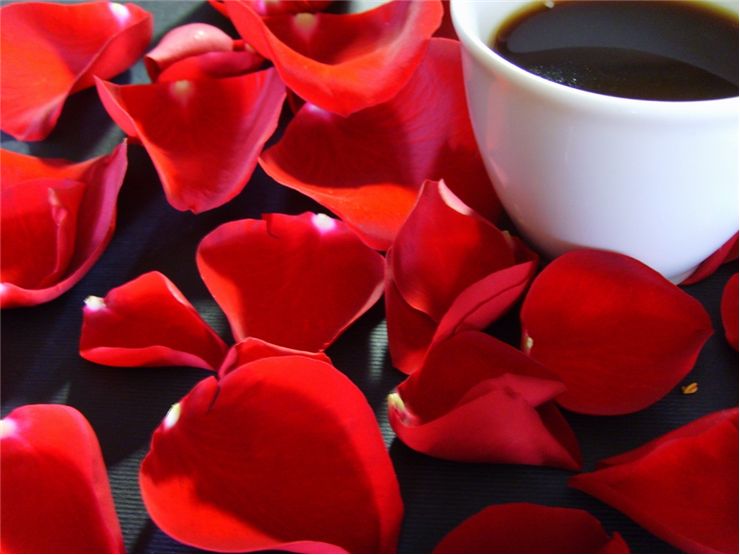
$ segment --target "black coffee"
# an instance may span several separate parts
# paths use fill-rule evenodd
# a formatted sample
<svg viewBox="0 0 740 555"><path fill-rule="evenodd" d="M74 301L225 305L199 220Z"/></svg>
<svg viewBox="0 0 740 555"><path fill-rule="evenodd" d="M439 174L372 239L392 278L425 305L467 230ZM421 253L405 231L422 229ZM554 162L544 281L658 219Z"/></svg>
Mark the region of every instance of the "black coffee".
<svg viewBox="0 0 740 555"><path fill-rule="evenodd" d="M539 2L516 14L495 31L491 43L493 50L516 65L552 81L580 89L620 97L655 100L705 100L738 96L738 21L737 17L698 3L683 1L567 0L547 3Z"/></svg>

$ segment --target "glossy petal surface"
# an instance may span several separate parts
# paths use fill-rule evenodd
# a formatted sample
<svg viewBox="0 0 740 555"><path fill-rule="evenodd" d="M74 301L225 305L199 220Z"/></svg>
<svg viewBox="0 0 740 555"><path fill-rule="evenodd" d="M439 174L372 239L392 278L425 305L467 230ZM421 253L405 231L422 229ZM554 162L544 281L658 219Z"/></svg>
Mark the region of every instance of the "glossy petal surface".
<svg viewBox="0 0 740 555"><path fill-rule="evenodd" d="M557 401L564 407L577 412L592 414L623 414L640 410L661 399L691 370L702 347L713 331L709 317L700 303L648 267L630 257L602 251L582 250L568 253L555 260L534 280L522 307L523 344L527 352L562 379L568 389Z"/></svg>
<svg viewBox="0 0 740 555"><path fill-rule="evenodd" d="M372 411L359 390L331 365L304 357L284 356L258 360L229 373L219 381L212 377L201 382L173 409L155 432L151 448L142 465L140 477L143 499L152 518L165 532L180 541L208 550L241 551L285 549L302 552L337 552L338 547L353 552L380 553L394 551L403 510L395 475Z"/></svg>
<svg viewBox="0 0 740 555"><path fill-rule="evenodd" d="M252 46L263 56L272 61L287 87L309 102L331 112L345 116L362 109L388 101L402 89L420 63L432 34L440 24L443 10L440 2L434 0L421 2L394 1L363 13L342 15L301 13L296 15L287 14L263 17L255 10L252 2L227 2L226 7L232 21L246 42Z"/></svg>
<svg viewBox="0 0 740 555"><path fill-rule="evenodd" d="M191 80L213 78L222 78L240 76L260 69L265 60L255 52L244 50L224 52L210 52L186 58L171 64L157 76L157 82L173 82L185 80Z"/></svg>
<svg viewBox="0 0 740 555"><path fill-rule="evenodd" d="M724 287L721 303L721 317L727 341L735 350L738 350L738 329L739 325L738 318L739 309L738 305L739 301L738 284L738 273L735 273Z"/></svg>
<svg viewBox="0 0 740 555"><path fill-rule="evenodd" d="M273 69L231 78L186 80L142 85L120 86L98 80L98 91L109 114L127 134L138 137L151 157L162 182L168 201L178 210L190 210L197 213L217 207L229 201L240 192L253 172L260 151L275 129L285 95L284 87Z"/></svg>
<svg viewBox="0 0 740 555"><path fill-rule="evenodd" d="M59 405L26 405L13 411L0 422L0 455L2 495L0 507L0 523L2 530L0 549L4 553L124 553L123 539L114 507L105 466L96 436L86 419L75 408Z"/></svg>
<svg viewBox="0 0 740 555"><path fill-rule="evenodd" d="M519 241L481 217L451 192L444 182L426 181L422 188L415 206L400 230L386 257L386 306L390 349L395 366L405 372L412 373L431 344L461 330L483 328L498 318L513 305L524 290L536 269L537 257Z"/></svg>
<svg viewBox="0 0 740 555"><path fill-rule="evenodd" d="M228 347L202 319L197 312L172 282L159 272L149 272L125 284L113 289L103 298L89 297L83 310L83 322L80 343L80 355L90 361L111 366L189 366L217 370L223 361Z"/></svg>
<svg viewBox="0 0 740 555"><path fill-rule="evenodd" d="M580 455L576 439L565 420L551 401L564 390L563 384L548 374L545 369L515 349L481 332L463 332L437 344L431 348L421 368L398 387L398 393L389 397L389 420L398 437L411 448L431 456L457 461L541 465L573 469L580 468Z"/></svg>
<svg viewBox="0 0 740 555"><path fill-rule="evenodd" d="M117 199L127 166L126 145L122 143L111 154L79 163L55 159L41 159L0 149L0 200L2 219L3 239L0 245L0 307L29 306L49 301L64 293L79 281L103 253L114 231Z"/></svg>
<svg viewBox="0 0 740 555"><path fill-rule="evenodd" d="M277 214L265 215L262 220L241 220L224 224L205 237L199 245L197 256L198 267L202 277L214 297L228 317L234 337L239 341L250 336L284 347L312 352L322 351L348 326L372 306L382 294L383 258L366 246L343 223L322 214L305 213L299 216Z"/></svg>
<svg viewBox="0 0 740 555"><path fill-rule="evenodd" d="M295 14L305 12L312 13L322 11L331 5L332 0L271 0L267 1L261 0L245 0L256 12L263 16L269 15L288 14ZM210 5L225 16L228 17L228 10L225 4L232 0L208 0Z"/></svg>
<svg viewBox="0 0 740 555"><path fill-rule="evenodd" d="M435 548L434 553L629 553L629 549L619 534L615 533L610 537L595 518L584 510L554 507L525 503L512 503L490 506L469 518L448 534Z"/></svg>
<svg viewBox="0 0 740 555"><path fill-rule="evenodd" d="M687 553L732 553L738 550L738 409L734 408L713 413L669 433L637 449L602 461L597 471L572 477L570 484L619 510L662 539Z"/></svg>
<svg viewBox="0 0 740 555"><path fill-rule="evenodd" d="M0 64L3 68L0 83L0 109L2 113L2 129L19 140L32 141L44 139L55 126L67 97L72 93L93 86L93 77L110 78L125 70L142 55L151 37L153 24L151 15L136 5L111 2L92 2L76 4L30 2L5 5L0 13Z"/></svg>
<svg viewBox="0 0 740 555"><path fill-rule="evenodd" d="M248 337L235 345L230 349L221 366L218 372L220 378L242 366L260 359L281 356L303 356L326 363L331 365L332 363L328 356L322 352L314 353L292 349L273 344L253 337Z"/></svg>
<svg viewBox="0 0 740 555"><path fill-rule="evenodd" d="M358 232L369 245L382 250L387 249L411 210L422 183L427 179L444 179L451 190L467 204L485 217L492 218L499 214L500 207L478 152L467 112L458 42L445 39L433 39L425 57L413 77L400 93L387 103L361 111L346 118L325 111L312 104L305 104L291 122L281 140L263 154L260 163L267 173L277 181L312 198L339 216Z"/></svg>
<svg viewBox="0 0 740 555"><path fill-rule="evenodd" d="M150 79L155 82L159 74L168 67L174 63L187 58L213 52L229 52L233 50L234 40L219 28L205 23L190 23L170 30L161 40L158 45L145 56L144 60Z"/></svg>

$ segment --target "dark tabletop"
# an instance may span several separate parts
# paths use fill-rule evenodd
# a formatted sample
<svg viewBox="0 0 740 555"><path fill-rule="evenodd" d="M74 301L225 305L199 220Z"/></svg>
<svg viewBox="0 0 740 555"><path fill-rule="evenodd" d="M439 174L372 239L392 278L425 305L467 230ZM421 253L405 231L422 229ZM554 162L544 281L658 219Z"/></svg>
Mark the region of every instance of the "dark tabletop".
<svg viewBox="0 0 740 555"><path fill-rule="evenodd" d="M110 289L154 269L167 275L227 342L231 342L227 321L196 273L195 250L201 238L222 223L270 212L296 213L324 209L299 194L275 184L258 168L242 193L224 207L196 216L174 210L165 200L156 172L142 147L129 146L129 168L119 199L117 230L105 253L91 271L70 291L45 305L2 312L2 416L19 406L34 403L63 403L76 407L89 419L100 440L127 549L131 552L197 552L170 539L151 522L143 506L137 484L138 467L148 448L150 436L169 408L209 373L191 368L109 368L87 362L77 355L83 300L88 295L104 296ZM570 471L515 465L460 464L438 460L414 452L396 440L386 421L385 397L405 376L393 369L388 356L382 301L367 313L327 351L335 365L361 388L376 412L398 476L405 505L405 518L399 547L401 552L428 552L454 526L489 504L522 501L586 509L599 519L608 531L619 531L634 552L671 552L676 551L618 512L567 485ZM594 417L565 413L582 446L585 470L591 470L598 460L633 448L708 413L738 404L738 355L724 340L719 314L722 288L738 265L724 265L714 276L685 290L701 301L712 317L715 333L705 346L693 371L682 383L699 382L699 393L684 396L678 387L653 407L632 415L616 417ZM2 147L42 157L62 157L77 161L108 153L124 137L99 103L94 88L71 96L53 133L41 143L20 143L3 134ZM162 1L137 3L155 15L155 43L171 27L193 21L212 23L237 36L228 22L203 2ZM515 345L519 341L518 306L488 331ZM148 83L142 62L113 81L120 83ZM286 110L281 130L291 114Z"/></svg>

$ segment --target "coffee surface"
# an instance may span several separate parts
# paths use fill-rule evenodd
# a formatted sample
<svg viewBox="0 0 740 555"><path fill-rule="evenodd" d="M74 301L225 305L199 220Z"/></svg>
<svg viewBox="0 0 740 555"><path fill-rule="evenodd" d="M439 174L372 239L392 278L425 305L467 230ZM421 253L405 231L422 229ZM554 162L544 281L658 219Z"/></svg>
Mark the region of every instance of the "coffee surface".
<svg viewBox="0 0 740 555"><path fill-rule="evenodd" d="M738 17L696 2L665 0L652 1L642 0L565 0L557 2L537 2L512 16L495 31L490 44L493 50L511 62L546 79L576 88L607 95L639 99L679 101L716 99L738 96Z"/></svg>

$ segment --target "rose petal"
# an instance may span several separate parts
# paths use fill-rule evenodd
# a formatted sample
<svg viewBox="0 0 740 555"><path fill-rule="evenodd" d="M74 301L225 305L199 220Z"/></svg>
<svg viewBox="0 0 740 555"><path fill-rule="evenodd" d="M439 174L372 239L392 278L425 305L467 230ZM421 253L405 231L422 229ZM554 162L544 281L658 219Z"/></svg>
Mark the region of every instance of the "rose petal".
<svg viewBox="0 0 740 555"><path fill-rule="evenodd" d="M700 303L645 265L627 256L602 251L582 250L568 253L555 260L535 279L523 304L521 315L525 352L559 376L568 389L557 401L564 407L575 412L605 415L623 414L640 410L659 400L679 383L692 368L702 347L712 332L711 320Z"/></svg>
<svg viewBox="0 0 740 555"><path fill-rule="evenodd" d="M407 374L411 374L420 367L432 342L437 329L437 323L424 313L414 309L406 303L401 294L396 287L391 265L387 264L386 269L385 290L384 297L389 351L394 367ZM392 248L387 252L387 257L392 256Z"/></svg>
<svg viewBox="0 0 740 555"><path fill-rule="evenodd" d="M261 15L295 14L304 12L313 13L325 10L332 2L332 0L243 0L251 6L254 11ZM231 0L208 0L209 4L220 13L228 18L229 14L226 6L226 2Z"/></svg>
<svg viewBox="0 0 740 555"><path fill-rule="evenodd" d="M325 10L332 2L332 0L245 0L245 3L249 4L254 11L263 16L285 14L296 14L304 12L313 13ZM208 0L212 7L228 18L228 10L225 5L228 0Z"/></svg>
<svg viewBox="0 0 740 555"><path fill-rule="evenodd" d="M732 553L738 551L738 409L733 408L708 415L625 454L602 461L599 471L573 476L570 485L600 499L628 516L660 538L689 553Z"/></svg>
<svg viewBox="0 0 740 555"><path fill-rule="evenodd" d="M434 457L457 461L541 465L572 469L580 468L580 454L576 439L566 421L550 401L565 390L563 384L549 375L545 369L512 347L480 332L463 332L435 345L429 352L422 367L398 387L398 393L389 397L389 420L399 439L413 449Z"/></svg>
<svg viewBox="0 0 740 555"><path fill-rule="evenodd" d="M390 351L395 367L409 374L417 368L430 345L464 329L482 329L498 318L512 306L523 292L536 269L537 256L519 241L481 217L464 204L441 182L426 181L423 185L417 202L386 255L386 310Z"/></svg>
<svg viewBox="0 0 740 555"><path fill-rule="evenodd" d="M0 64L3 68L0 83L0 110L2 114L2 130L20 140L31 141L44 139L55 126L67 97L72 93L93 86L93 76L109 78L121 73L136 61L143 53L151 37L153 26L151 14L132 3L126 4L104 2L69 5L40 2L10 4L2 7L0 14Z"/></svg>
<svg viewBox="0 0 740 555"><path fill-rule="evenodd" d="M554 507L525 503L511 503L490 506L469 518L445 536L435 549L433 553L629 553L629 549L617 531L610 538L597 519L584 510Z"/></svg>
<svg viewBox="0 0 740 555"><path fill-rule="evenodd" d="M89 361L110 366L187 366L215 370L219 368L229 348L206 323L173 283L165 276L158 272L149 272L108 292L105 298L89 297L85 303L80 344L80 355Z"/></svg>
<svg viewBox="0 0 740 555"><path fill-rule="evenodd" d="M63 160L37 158L0 149L0 181L3 240L0 245L0 308L36 305L54 299L75 285L87 272L102 254L111 238L115 227L116 203L127 165L125 143L115 148L111 154L79 163L73 163Z"/></svg>
<svg viewBox="0 0 740 555"><path fill-rule="evenodd" d="M409 80L422 59L430 37L440 24L443 11L439 0L421 2L394 1L369 11L357 14L288 14L263 17L254 10L251 2L227 2L226 6L232 21L243 38L263 56L272 61L286 86L309 102L332 112L346 116L356 111L391 100Z"/></svg>
<svg viewBox="0 0 740 555"><path fill-rule="evenodd" d="M238 76L258 70L264 64L264 59L253 51L243 50L230 52L211 52L183 59L172 64L159 74L157 80L159 82L203 79L208 78L221 78Z"/></svg>
<svg viewBox="0 0 740 555"><path fill-rule="evenodd" d="M240 192L253 172L259 152L276 127L285 95L284 88L273 69L225 79L200 79L142 85L120 86L98 80L98 92L110 115L127 134L133 134L139 138L151 157L161 179L168 201L178 210L190 210L197 213L217 207L229 201Z"/></svg>
<svg viewBox="0 0 740 555"><path fill-rule="evenodd" d="M156 81L159 74L172 64L186 58L212 52L229 52L233 51L234 40L219 28L205 23L191 23L176 27L165 34L157 46L144 57L144 62L149 76L152 81Z"/></svg>
<svg viewBox="0 0 740 555"><path fill-rule="evenodd" d="M28 289L40 289L55 284L64 275L74 251L79 206L84 196L86 185L81 181L40 179L26 181L14 186L2 186L2 229L11 231L2 238L2 260L0 281L7 282Z"/></svg>
<svg viewBox="0 0 740 555"><path fill-rule="evenodd" d="M350 381L328 364L300 356L285 356L258 360L227 374L223 379L209 378L199 383L182 401L173 407L153 436L151 448L142 465L140 476L142 495L150 515L160 528L179 541L209 550L238 552L283 549L302 552L337 552L338 548L361 553L384 553L395 549L402 513L402 504L395 475L372 411L361 392Z"/></svg>
<svg viewBox="0 0 740 555"><path fill-rule="evenodd" d="M427 179L444 179L450 189L468 205L486 218L495 218L500 212L500 207L480 157L467 113L458 43L445 39L432 39L427 53L413 78L401 92L385 104L359 112L347 118L331 114L312 104L305 104L291 122L281 140L261 156L260 163L267 173L281 184L299 191L325 206L353 227L369 245L382 250L387 249L411 210L422 183Z"/></svg>
<svg viewBox="0 0 740 555"><path fill-rule="evenodd" d="M310 358L331 365L332 363L329 357L323 353L314 353L292 349L269 343L260 339L252 337L248 337L235 345L230 349L223 362L218 372L220 378L242 366L260 359L281 356L301 356Z"/></svg>
<svg viewBox="0 0 740 555"><path fill-rule="evenodd" d="M473 211L452 193L443 181L433 182L428 181L423 184L415 205L396 237L389 262L392 266L396 285L408 304L439 321L462 290L496 271L515 265L515 259L510 240L502 231Z"/></svg>
<svg viewBox="0 0 740 555"><path fill-rule="evenodd" d="M701 281L713 274L722 264L738 259L738 232L726 242L708 258L687 278L680 285L691 285Z"/></svg>
<svg viewBox="0 0 740 555"><path fill-rule="evenodd" d="M317 353L329 346L338 335L372 306L382 294L383 260L381 256L364 245L343 223L322 214L305 213L299 216L272 214L264 216L262 220L242 220L224 224L205 237L198 246L197 259L199 271L209 290L226 314L236 341L252 336L280 346Z"/></svg>
<svg viewBox="0 0 740 555"><path fill-rule="evenodd" d="M150 79L157 82L229 77L241 75L257 70L265 60L250 47L244 45L242 40L234 40L217 27L201 23L191 23L176 28L165 35L157 47L148 54L144 59Z"/></svg>
<svg viewBox="0 0 740 555"><path fill-rule="evenodd" d="M121 531L114 507L105 467L96 436L86 419L74 408L60 405L27 405L14 410L0 422L0 478L2 491L0 517L1 532L0 549L3 553L124 553Z"/></svg>
<svg viewBox="0 0 740 555"><path fill-rule="evenodd" d="M738 273L735 273L728 281L723 290L721 301L721 317L727 341L735 350L738 350L738 333L739 321L738 311L739 298Z"/></svg>
<svg viewBox="0 0 740 555"><path fill-rule="evenodd" d="M229 17L228 10L225 4L226 0L208 0L209 5L217 11L224 16L228 18Z"/></svg>

